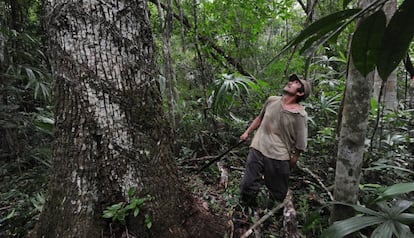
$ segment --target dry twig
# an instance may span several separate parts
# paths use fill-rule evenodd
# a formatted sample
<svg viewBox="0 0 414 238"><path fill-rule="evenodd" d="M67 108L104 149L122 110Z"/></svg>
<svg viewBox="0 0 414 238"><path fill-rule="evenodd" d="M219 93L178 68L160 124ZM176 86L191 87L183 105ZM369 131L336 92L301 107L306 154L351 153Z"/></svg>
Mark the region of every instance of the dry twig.
<svg viewBox="0 0 414 238"><path fill-rule="evenodd" d="M302 171L311 175L320 185L327 193L332 202L333 200L334 202L334 198L332 194L329 190L324 184L319 176L315 174L310 170L308 168L304 167L298 162L296 165L297 165L297 169L298 168Z"/></svg>

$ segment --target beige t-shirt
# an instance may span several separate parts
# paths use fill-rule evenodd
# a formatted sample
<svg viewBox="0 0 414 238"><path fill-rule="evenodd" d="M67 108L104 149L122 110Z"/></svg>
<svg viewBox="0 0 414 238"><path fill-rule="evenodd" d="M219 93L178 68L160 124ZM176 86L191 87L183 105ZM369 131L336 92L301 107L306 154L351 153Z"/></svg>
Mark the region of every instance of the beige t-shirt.
<svg viewBox="0 0 414 238"><path fill-rule="evenodd" d="M263 116L261 124L252 140L251 147L259 151L267 157L279 160L290 160L290 152L292 148L295 148L302 151L306 150L308 133L307 126L307 114L304 109L292 110L287 110L283 109L282 101L280 96L270 96L267 100L262 110L260 115Z"/></svg>

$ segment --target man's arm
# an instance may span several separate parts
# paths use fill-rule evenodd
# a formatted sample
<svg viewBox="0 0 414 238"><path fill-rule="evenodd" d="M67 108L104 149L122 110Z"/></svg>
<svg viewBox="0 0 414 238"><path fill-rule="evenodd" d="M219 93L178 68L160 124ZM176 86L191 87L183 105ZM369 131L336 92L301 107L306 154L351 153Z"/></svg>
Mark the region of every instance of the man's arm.
<svg viewBox="0 0 414 238"><path fill-rule="evenodd" d="M257 129L260 126L263 116L264 115L260 115L256 117L251 124L246 130L240 137L240 140L244 141L247 140L247 139L251 133L252 132Z"/></svg>
<svg viewBox="0 0 414 238"><path fill-rule="evenodd" d="M292 169L295 165L296 167L297 160L298 162L299 157L302 152L301 150L296 150L295 154L294 154L290 160L290 166Z"/></svg>

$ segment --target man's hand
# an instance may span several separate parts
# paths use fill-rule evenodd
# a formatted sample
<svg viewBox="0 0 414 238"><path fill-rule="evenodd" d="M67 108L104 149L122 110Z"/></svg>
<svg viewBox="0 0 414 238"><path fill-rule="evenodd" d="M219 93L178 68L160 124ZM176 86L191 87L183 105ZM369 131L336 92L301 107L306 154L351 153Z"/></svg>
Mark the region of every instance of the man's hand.
<svg viewBox="0 0 414 238"><path fill-rule="evenodd" d="M290 168L294 168L295 167L300 155L302 151L298 150L297 149L295 154L294 154L290 160Z"/></svg>
<svg viewBox="0 0 414 238"><path fill-rule="evenodd" d="M257 129L260 125L262 120L263 115L259 115L259 116L255 118L251 124L241 136L240 135L240 140L245 141L246 141L250 134L252 132Z"/></svg>
<svg viewBox="0 0 414 238"><path fill-rule="evenodd" d="M295 167L298 160L298 157L294 156L290 159L290 168L294 168Z"/></svg>
<svg viewBox="0 0 414 238"><path fill-rule="evenodd" d="M246 141L249 136L250 135L246 132L245 132L240 136L240 140L245 141Z"/></svg>

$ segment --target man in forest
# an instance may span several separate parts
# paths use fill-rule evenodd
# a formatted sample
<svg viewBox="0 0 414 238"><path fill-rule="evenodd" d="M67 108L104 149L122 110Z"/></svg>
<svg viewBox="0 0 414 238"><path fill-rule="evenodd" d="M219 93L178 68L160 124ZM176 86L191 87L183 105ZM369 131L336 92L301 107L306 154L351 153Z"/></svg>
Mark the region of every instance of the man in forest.
<svg viewBox="0 0 414 238"><path fill-rule="evenodd" d="M263 108L260 113L246 130L240 137L241 140L245 141L254 130L258 129L254 136L250 146L250 150L247 159L245 173L241 181L240 188L241 201L243 205L251 207L257 206L256 197L260 188L260 183L263 174L265 184L270 193L271 206L276 201L281 202L285 198L288 188L288 180L291 168L297 163L300 153L306 149L307 145L307 114L300 102L304 100L310 95L311 87L308 81L301 79L295 74L289 76L289 81L283 90L284 92L283 96L270 96L266 101ZM294 150L293 157L290 153Z"/></svg>

